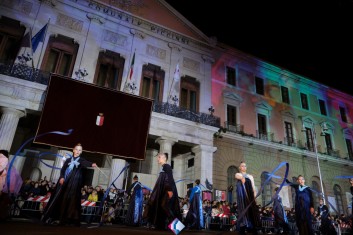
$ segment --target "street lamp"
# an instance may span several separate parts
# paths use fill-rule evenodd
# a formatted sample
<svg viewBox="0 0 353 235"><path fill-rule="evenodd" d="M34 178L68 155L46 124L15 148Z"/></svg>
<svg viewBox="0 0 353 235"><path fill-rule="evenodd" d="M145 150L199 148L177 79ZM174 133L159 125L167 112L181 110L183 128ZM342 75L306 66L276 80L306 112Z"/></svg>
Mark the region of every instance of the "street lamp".
<svg viewBox="0 0 353 235"><path fill-rule="evenodd" d="M318 154L317 145L316 134L314 122L311 122L312 126L311 131L312 129L312 133L314 144L314 149L317 162L318 169L319 173L321 189L322 193L322 196L324 204L326 204L325 200L325 196L324 191L322 178L320 164ZM327 128L325 122L323 128L320 124L320 126L322 130L321 132L321 136L325 136L325 131L327 131ZM302 132L306 132L307 131L304 124L304 122L302 119L302 126L303 124Z"/></svg>

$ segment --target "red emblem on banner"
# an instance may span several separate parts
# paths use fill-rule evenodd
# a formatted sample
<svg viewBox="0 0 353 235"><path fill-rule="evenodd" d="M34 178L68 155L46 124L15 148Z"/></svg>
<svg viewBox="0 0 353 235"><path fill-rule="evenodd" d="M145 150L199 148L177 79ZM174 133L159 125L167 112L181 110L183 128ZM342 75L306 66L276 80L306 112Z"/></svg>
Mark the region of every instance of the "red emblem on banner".
<svg viewBox="0 0 353 235"><path fill-rule="evenodd" d="M103 113L99 113L98 117L97 115L96 124L98 126L102 126L104 121L104 118Z"/></svg>

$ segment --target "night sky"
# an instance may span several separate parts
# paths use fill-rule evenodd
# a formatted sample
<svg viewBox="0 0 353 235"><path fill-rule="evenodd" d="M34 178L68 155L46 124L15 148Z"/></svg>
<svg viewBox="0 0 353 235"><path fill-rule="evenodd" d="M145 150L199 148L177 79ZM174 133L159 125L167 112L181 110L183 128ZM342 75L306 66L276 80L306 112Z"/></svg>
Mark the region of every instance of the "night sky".
<svg viewBox="0 0 353 235"><path fill-rule="evenodd" d="M349 94L353 95L353 85L349 85L353 80L353 0L280 0L276 1L260 0L225 0L207 1L185 0L165 0L207 36L216 36L219 41L224 43L276 65Z"/></svg>

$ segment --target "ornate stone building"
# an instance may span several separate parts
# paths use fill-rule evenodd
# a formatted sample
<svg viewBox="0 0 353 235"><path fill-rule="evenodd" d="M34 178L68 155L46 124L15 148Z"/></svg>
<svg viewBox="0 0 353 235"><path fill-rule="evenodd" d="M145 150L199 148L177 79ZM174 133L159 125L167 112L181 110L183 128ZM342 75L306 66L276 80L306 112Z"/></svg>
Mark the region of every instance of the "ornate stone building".
<svg viewBox="0 0 353 235"><path fill-rule="evenodd" d="M129 171L114 184L122 188L129 184L131 175L138 173L143 184L152 187L159 170L154 156L160 151L170 153L175 178L182 181L177 184L180 196L185 195L195 179L199 178L203 184L207 181L213 185L212 195L234 201L234 191L227 192L230 186L234 184L234 175L241 160L247 161L249 173L254 175L257 188L261 189L270 172L282 162L288 162L290 179L302 173L306 178L307 184L320 192L323 185L326 200L333 203L340 212L346 212L349 183L335 177L339 175L350 175L353 166L351 113L353 97L343 93L229 47L205 35L163 0L101 1L69 0L20 0L16 1L2 0L0 4L0 33L2 38L0 46L0 105L1 109L0 132L0 149L9 149L12 156L19 152L14 165L21 171L24 178L40 179L45 176L54 182L58 177L58 172L44 164L60 167L63 161L52 154L64 155L68 149L30 143L21 148L23 143L35 136L51 72L96 85L154 99L153 109L146 152L145 161L133 161L105 155L85 153L85 157L98 163L102 171L91 170L88 183L107 187L125 165L130 164ZM265 186L257 202L263 205L269 202L276 180ZM291 189L284 188L282 192L288 207L292 205ZM281 168L275 175L283 176L286 168ZM31 35L32 41L26 45L26 34ZM118 104L111 103L112 108L119 108Z"/></svg>

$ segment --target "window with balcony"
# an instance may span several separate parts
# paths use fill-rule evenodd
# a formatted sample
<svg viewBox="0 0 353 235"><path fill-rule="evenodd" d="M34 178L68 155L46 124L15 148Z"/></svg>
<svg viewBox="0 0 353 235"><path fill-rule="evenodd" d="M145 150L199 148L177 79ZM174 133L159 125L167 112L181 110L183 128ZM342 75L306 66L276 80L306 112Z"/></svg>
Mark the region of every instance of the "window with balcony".
<svg viewBox="0 0 353 235"><path fill-rule="evenodd" d="M326 105L325 101L324 101L320 99L319 98L319 103L320 113L325 116L327 116Z"/></svg>
<svg viewBox="0 0 353 235"><path fill-rule="evenodd" d="M236 116L237 112L236 111L236 107L231 105L227 105L227 125L228 129L232 131L236 131L236 127L237 123Z"/></svg>
<svg viewBox="0 0 353 235"><path fill-rule="evenodd" d="M263 79L256 76L255 79L255 83L256 93L262 95L264 95L264 81Z"/></svg>
<svg viewBox="0 0 353 235"><path fill-rule="evenodd" d="M76 58L79 45L75 42L73 38L66 37L66 36L59 35L57 36L50 36L48 44L43 58L42 67L41 65L42 70L53 73L59 74L64 76L71 77Z"/></svg>
<svg viewBox="0 0 353 235"><path fill-rule="evenodd" d="M308 99L306 94L302 93L300 93L301 100L301 104L303 109L309 110Z"/></svg>
<svg viewBox="0 0 353 235"><path fill-rule="evenodd" d="M348 153L348 158L351 160L353 160L353 152L352 143L351 139L346 138L345 140Z"/></svg>
<svg viewBox="0 0 353 235"><path fill-rule="evenodd" d="M2 15L0 19L0 61L3 62L7 62L11 63L14 62L19 51L21 46L21 40L24 35L26 28L22 25L21 25L20 21L14 20L3 15Z"/></svg>
<svg viewBox="0 0 353 235"><path fill-rule="evenodd" d="M142 76L143 76L141 85L140 94L141 96L149 98L154 99L155 102L162 102L165 73L160 67L152 64L147 64L149 65L144 65L142 69Z"/></svg>
<svg viewBox="0 0 353 235"><path fill-rule="evenodd" d="M181 85L180 96L180 105L181 107L189 110L194 112L198 112L199 108L199 103L200 83L194 78L189 76L185 76L181 78L181 82L180 87Z"/></svg>
<svg viewBox="0 0 353 235"><path fill-rule="evenodd" d="M293 130L292 123L284 121L286 122L284 122L285 126L286 142L286 143L288 146L292 146L296 143L294 143L294 139Z"/></svg>
<svg viewBox="0 0 353 235"><path fill-rule="evenodd" d="M259 138L262 139L266 140L268 139L267 132L267 119L266 115L260 114L257 115L258 119L258 130Z"/></svg>
<svg viewBox="0 0 353 235"><path fill-rule="evenodd" d="M281 86L282 102L289 104L290 104L289 91L289 89L287 87Z"/></svg>
<svg viewBox="0 0 353 235"><path fill-rule="evenodd" d="M324 139L325 137L325 142L326 146L327 154L333 156L331 155L335 155L334 154L332 143L331 136L329 133L325 133Z"/></svg>
<svg viewBox="0 0 353 235"><path fill-rule="evenodd" d="M311 128L305 127L306 137L306 148L310 151L314 151L314 144L313 137L313 133Z"/></svg>
<svg viewBox="0 0 353 235"><path fill-rule="evenodd" d="M121 57L118 53L110 51L101 51L99 54L94 80L94 83L99 86L115 89L120 90L121 83L122 79L122 72L124 67L125 59Z"/></svg>
<svg viewBox="0 0 353 235"><path fill-rule="evenodd" d="M227 66L226 67L226 80L227 84L231 85L232 86L236 86L236 70L234 68Z"/></svg>
<svg viewBox="0 0 353 235"><path fill-rule="evenodd" d="M345 108L340 106L339 108L341 119L343 122L347 123L346 109Z"/></svg>
<svg viewBox="0 0 353 235"><path fill-rule="evenodd" d="M335 208L338 210L339 214L343 214L345 213L343 208L342 191L341 187L339 185L335 184L333 188L336 204L337 207Z"/></svg>

